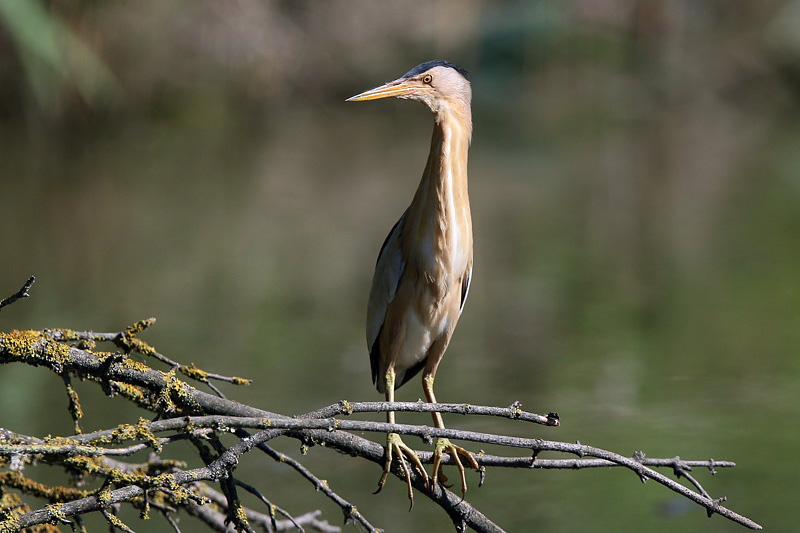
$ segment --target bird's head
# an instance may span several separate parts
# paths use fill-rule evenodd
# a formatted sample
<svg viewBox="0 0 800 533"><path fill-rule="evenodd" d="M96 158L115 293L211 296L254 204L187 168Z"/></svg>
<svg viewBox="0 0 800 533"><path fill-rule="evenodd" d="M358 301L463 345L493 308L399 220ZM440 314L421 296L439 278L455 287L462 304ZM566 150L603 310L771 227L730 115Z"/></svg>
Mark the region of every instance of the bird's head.
<svg viewBox="0 0 800 533"><path fill-rule="evenodd" d="M437 115L445 110L455 107L469 109L471 102L471 93L470 82L466 79L467 72L463 68L445 61L436 60L423 63L415 67L398 79L351 97L346 101L363 101L391 97L420 101L426 105Z"/></svg>

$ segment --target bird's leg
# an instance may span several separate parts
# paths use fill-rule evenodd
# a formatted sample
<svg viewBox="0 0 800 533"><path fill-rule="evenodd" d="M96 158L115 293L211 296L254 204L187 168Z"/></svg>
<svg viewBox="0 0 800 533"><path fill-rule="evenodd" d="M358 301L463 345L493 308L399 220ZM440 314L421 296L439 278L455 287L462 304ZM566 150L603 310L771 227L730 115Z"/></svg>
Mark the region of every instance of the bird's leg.
<svg viewBox="0 0 800 533"><path fill-rule="evenodd" d="M483 478L483 469L478 463L473 453L462 447L456 445L446 438L437 438L435 443L433 459L433 475L432 479L434 487L439 479L444 484L447 480L441 469L442 456L445 451L450 454L459 472L461 480L462 498L464 497L467 489L465 470L459 458L459 454L465 457L473 468L481 473L481 478ZM433 389L435 374L426 370L423 379L423 387L427 399L429 403L437 403ZM445 428L442 416L439 412L433 412L432 415L435 428Z"/></svg>
<svg viewBox="0 0 800 533"><path fill-rule="evenodd" d="M408 489L408 497L413 508L413 492L410 474L410 468L405 456L407 456L414 465L422 477L426 485L429 483L429 478L416 452L405 444L398 433L387 433L386 458L383 472L379 480L376 494L381 491L390 472L393 458L395 453L400 460L400 466L405 478ZM386 398L387 402L394 402L395 373L394 369L390 367L385 374ZM387 411L387 421L390 425L395 423L395 415L394 411Z"/></svg>

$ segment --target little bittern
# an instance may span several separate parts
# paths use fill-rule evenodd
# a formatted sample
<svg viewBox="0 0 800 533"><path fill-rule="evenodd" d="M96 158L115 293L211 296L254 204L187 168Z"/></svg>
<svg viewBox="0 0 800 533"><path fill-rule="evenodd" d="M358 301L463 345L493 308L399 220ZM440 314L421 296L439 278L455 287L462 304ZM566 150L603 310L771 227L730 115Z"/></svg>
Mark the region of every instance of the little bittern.
<svg viewBox="0 0 800 533"><path fill-rule="evenodd" d="M433 111L434 125L430 153L413 201L391 230L379 252L368 305L367 336L373 381L389 402L394 401L394 391L422 370L425 396L429 402L435 403L434 377L460 316L469 289L473 260L473 243L467 179L468 153L472 132L471 109L471 88L464 69L444 61L429 61L414 68L398 79L352 97L347 101L361 101L392 97L420 101ZM378 492L386 481L394 455L398 457L407 482L409 497L413 506L413 494L406 456L428 484L429 479L416 453L404 443L397 433L389 433L387 440L385 467L378 486ZM467 489L465 471L457 455L462 454L476 470L480 468L472 453L442 437L435 442L432 484L445 477L440 472L443 452L449 452L461 476L462 495ZM441 414L435 411L432 418L436 428L445 428ZM387 414L388 423L395 423L394 411Z"/></svg>

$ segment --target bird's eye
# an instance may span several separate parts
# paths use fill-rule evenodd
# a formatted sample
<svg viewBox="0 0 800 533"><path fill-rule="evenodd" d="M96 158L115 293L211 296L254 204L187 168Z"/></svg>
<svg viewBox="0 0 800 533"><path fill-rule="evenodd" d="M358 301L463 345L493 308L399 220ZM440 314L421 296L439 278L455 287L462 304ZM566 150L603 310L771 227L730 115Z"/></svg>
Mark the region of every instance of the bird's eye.
<svg viewBox="0 0 800 533"><path fill-rule="evenodd" d="M425 85L426 84L430 85L432 81L432 77L429 73L422 78L422 81Z"/></svg>

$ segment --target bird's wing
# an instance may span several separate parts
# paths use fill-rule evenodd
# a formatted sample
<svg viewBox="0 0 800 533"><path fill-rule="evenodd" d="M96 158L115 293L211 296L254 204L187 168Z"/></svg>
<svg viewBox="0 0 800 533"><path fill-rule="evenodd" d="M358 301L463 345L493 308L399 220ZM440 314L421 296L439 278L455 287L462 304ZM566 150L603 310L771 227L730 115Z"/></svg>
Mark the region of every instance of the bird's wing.
<svg viewBox="0 0 800 533"><path fill-rule="evenodd" d="M384 241L378 256L369 299L366 328L368 348L370 349L370 355L373 383L377 383L380 356L378 343L378 339L390 304L393 300L401 277L405 269L405 264L400 243L400 237L403 230L405 216L405 212L394 226Z"/></svg>

